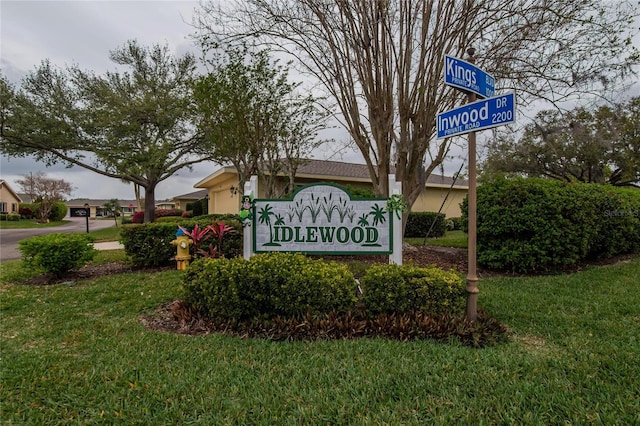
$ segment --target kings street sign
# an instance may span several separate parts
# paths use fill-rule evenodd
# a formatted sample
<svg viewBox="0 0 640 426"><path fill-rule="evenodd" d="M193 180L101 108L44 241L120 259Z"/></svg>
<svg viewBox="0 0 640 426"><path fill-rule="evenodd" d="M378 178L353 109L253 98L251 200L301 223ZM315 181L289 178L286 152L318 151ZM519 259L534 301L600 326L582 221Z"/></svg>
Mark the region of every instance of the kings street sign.
<svg viewBox="0 0 640 426"><path fill-rule="evenodd" d="M495 80L493 76L472 64L461 59L445 55L445 65L444 69L445 75L445 84L452 86L465 91L470 91L483 98L489 98L494 96L495 90Z"/></svg>
<svg viewBox="0 0 640 426"><path fill-rule="evenodd" d="M464 105L460 107L441 113L437 115L437 138L443 138L499 126L515 122L515 93L511 92L506 94Z"/></svg>

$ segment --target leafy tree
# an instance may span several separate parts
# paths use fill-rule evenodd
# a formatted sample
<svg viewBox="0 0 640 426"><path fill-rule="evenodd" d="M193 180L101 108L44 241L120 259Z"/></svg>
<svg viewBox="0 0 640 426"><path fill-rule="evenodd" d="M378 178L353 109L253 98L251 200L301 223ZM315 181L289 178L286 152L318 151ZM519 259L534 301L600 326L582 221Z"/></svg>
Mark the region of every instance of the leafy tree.
<svg viewBox="0 0 640 426"><path fill-rule="evenodd" d="M55 201L64 201L67 196L71 195L73 188L71 184L61 179L48 178L42 171L34 174L23 175L23 179L15 180L22 192L30 195L33 203L37 203L39 207L37 214L39 222L46 222L49 217Z"/></svg>
<svg viewBox="0 0 640 426"><path fill-rule="evenodd" d="M568 182L607 183L618 186L640 186L640 97L636 97L625 103L609 106L604 106L591 110L581 107L567 113L556 110L548 110L539 112L531 124L526 126L524 132L518 140L513 134L500 134L488 144L488 154L483 167L483 176L506 174L526 175L532 177L547 177Z"/></svg>
<svg viewBox="0 0 640 426"><path fill-rule="evenodd" d="M0 81L1 108L0 119L1 153L10 156L33 155L36 159L49 164L57 162L80 166L100 174L133 183L144 188L145 222L154 221L155 186L179 170L210 158L211 149L207 148L198 127L197 117L194 110L192 91L196 63L192 55L173 57L166 46L141 47L136 41L129 41L125 45L110 52L110 59L126 70L109 72L99 76L90 71L83 71L76 65L57 70L46 60L24 79L19 90L15 90L4 77Z"/></svg>
<svg viewBox="0 0 640 426"><path fill-rule="evenodd" d="M111 199L103 204L103 207L112 215L113 215L116 228L118 226L117 221L117 217L119 216L122 209L118 199Z"/></svg>
<svg viewBox="0 0 640 426"><path fill-rule="evenodd" d="M251 175L258 175L265 184L267 197L276 197L293 189L296 171L299 166L321 142L316 139L318 131L324 123L327 114L318 107L316 99L311 94L303 95L297 92L300 84L288 82L289 68L271 60L268 50L252 51L245 46L229 48L222 52L214 52L208 62L212 69L209 74L199 79L195 92L195 98L203 118L203 131L207 134L215 148L213 155L218 161L231 164L237 169L241 188ZM280 172L289 177L288 188L277 190L276 177Z"/></svg>
<svg viewBox="0 0 640 426"><path fill-rule="evenodd" d="M388 195L388 176L394 165L396 178L402 182L405 199L410 207L423 190L427 177L446 159L452 139L435 140L436 113L449 109L462 101L463 95L443 84L444 53L462 57L469 46L477 49L476 64L496 76L498 89L515 88L521 106L534 99L560 100L572 95L613 87L618 78L629 76L640 58L628 35L633 19L639 12L634 2L583 0L497 0L480 1L390 0L239 0L222 5L212 2L202 2L194 23L202 43L214 47L248 39L260 42L291 55L299 68L313 77L336 102L340 120L363 155L376 193L382 196Z"/></svg>

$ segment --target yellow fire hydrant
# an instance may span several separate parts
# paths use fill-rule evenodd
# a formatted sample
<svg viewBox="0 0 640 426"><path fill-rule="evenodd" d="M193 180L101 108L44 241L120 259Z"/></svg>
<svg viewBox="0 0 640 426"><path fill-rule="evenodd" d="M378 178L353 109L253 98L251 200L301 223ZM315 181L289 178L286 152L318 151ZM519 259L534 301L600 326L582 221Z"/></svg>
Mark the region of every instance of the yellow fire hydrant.
<svg viewBox="0 0 640 426"><path fill-rule="evenodd" d="M190 245L193 244L193 240L186 236L183 231L179 229L176 233L176 239L170 242L171 244L177 246L177 255L174 257L177 262L177 270L184 270L188 267L191 258L190 251Z"/></svg>

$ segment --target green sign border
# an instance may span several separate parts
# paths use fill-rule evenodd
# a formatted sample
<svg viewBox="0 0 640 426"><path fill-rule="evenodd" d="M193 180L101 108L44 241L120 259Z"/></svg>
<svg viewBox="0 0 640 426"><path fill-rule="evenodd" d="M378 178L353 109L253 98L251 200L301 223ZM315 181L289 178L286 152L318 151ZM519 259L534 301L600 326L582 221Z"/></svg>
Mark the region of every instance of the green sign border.
<svg viewBox="0 0 640 426"><path fill-rule="evenodd" d="M313 187L329 186L337 188L346 193L349 197L349 201L381 201L386 203L389 199L385 198L353 198L351 192L343 186L332 182L320 182L302 186L296 189L289 198L274 199L258 198L254 199L252 205L252 235L253 253L285 252L291 252L315 255L388 255L393 253L393 245L394 241L393 234L393 225L394 215L392 211L387 212L388 217L389 235L389 249L377 251L373 250L369 251L328 251L324 250L320 251L308 250L263 250L257 248L257 240L256 235L257 225L256 220L258 220L255 202L275 202L280 203L293 201L298 192Z"/></svg>

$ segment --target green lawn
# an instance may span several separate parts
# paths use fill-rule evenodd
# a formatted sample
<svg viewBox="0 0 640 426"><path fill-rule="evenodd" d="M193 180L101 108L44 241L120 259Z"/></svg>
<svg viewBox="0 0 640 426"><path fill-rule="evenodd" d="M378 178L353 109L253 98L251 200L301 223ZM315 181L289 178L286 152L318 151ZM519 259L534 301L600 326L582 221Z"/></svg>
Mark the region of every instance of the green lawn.
<svg viewBox="0 0 640 426"><path fill-rule="evenodd" d="M468 244L468 235L462 231L458 230L453 231L447 231L443 237L437 238L427 238L426 245L450 247L467 248ZM424 238L404 238L404 241L410 244L415 245L425 245L425 241Z"/></svg>
<svg viewBox="0 0 640 426"><path fill-rule="evenodd" d="M90 230L89 234L94 238L96 242L113 241L118 241L120 238L120 232L123 226L119 225L116 227L114 223L114 226L97 230Z"/></svg>
<svg viewBox="0 0 640 426"><path fill-rule="evenodd" d="M0 220L0 229L23 229L32 228L55 227L71 222L68 220L57 221L45 223L40 223L33 219L23 219L19 221L12 221Z"/></svg>
<svg viewBox="0 0 640 426"><path fill-rule="evenodd" d="M161 304L179 297L181 271L168 271L152 274L130 273L81 282L35 287L6 283L17 277L18 261L0 263L0 327L1 347L0 418L6 424L239 424L292 425L311 424L640 424L640 338L640 259L613 266L593 267L576 274L525 278L493 278L480 281L479 305L510 327L513 334L510 343L483 349L427 341L406 343L381 339L289 343L233 338L222 335L187 336L147 330L139 319ZM118 251L100 255L99 261L118 259Z"/></svg>

